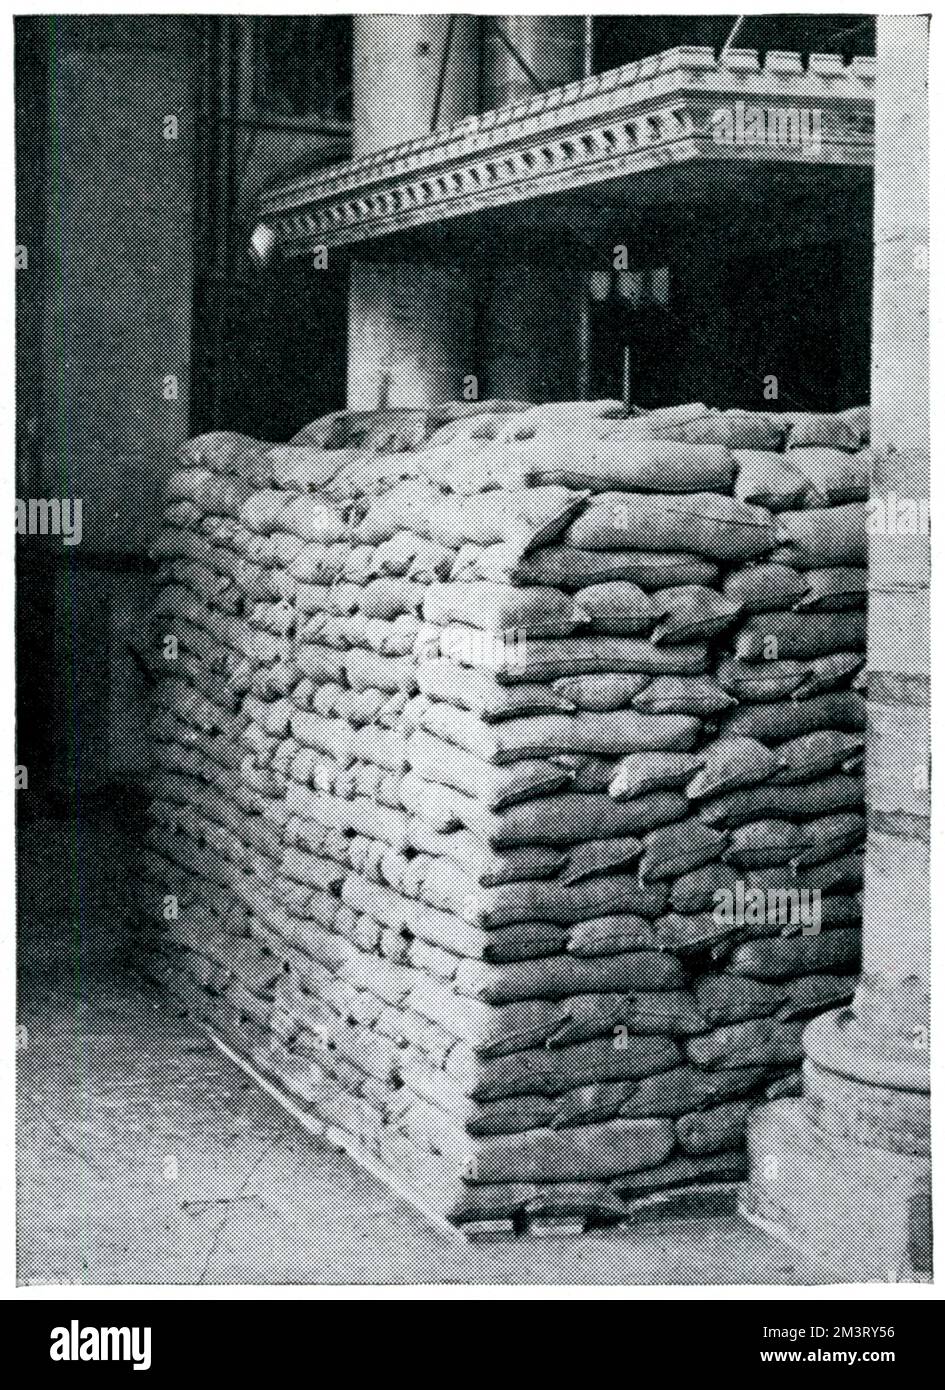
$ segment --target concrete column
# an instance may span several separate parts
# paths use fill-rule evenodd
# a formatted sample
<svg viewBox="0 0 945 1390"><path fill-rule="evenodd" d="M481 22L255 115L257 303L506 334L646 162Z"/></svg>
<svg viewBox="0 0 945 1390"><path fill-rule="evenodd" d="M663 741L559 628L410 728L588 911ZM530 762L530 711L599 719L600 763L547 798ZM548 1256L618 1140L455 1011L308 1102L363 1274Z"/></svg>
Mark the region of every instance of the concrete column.
<svg viewBox="0 0 945 1390"><path fill-rule="evenodd" d="M870 512L869 721L867 744L867 844L862 973L853 1006L818 1017L805 1031L804 1096L756 1111L748 1134L752 1170L745 1210L828 1264L843 1278L917 1278L931 1269L928 1040L930 927L929 887L929 541L922 523L929 491L927 18L893 15L877 17L876 160L874 230L872 442L876 455Z"/></svg>
<svg viewBox="0 0 945 1390"><path fill-rule="evenodd" d="M371 261L355 258L350 265L347 396L351 409L375 409L385 396L390 406L426 406L458 396L465 376L476 372L473 360L474 296L469 275L464 266L411 260ZM431 131L439 92L438 128L454 124L478 110L478 17L457 15L365 14L353 18L353 158L360 158ZM450 53L443 67L448 35Z"/></svg>
<svg viewBox="0 0 945 1390"><path fill-rule="evenodd" d="M476 373L474 330L474 287L468 270L459 264L418 261L384 262L354 261L351 266L349 288L347 397L349 409L375 409L384 397L390 407L421 407L461 398L465 378Z"/></svg>

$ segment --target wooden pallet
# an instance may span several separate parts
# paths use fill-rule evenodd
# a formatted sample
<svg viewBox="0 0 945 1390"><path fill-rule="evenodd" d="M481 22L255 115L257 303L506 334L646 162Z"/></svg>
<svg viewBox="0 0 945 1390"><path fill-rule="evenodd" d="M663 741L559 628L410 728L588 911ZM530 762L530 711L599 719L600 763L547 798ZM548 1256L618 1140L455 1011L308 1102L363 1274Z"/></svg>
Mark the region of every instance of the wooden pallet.
<svg viewBox="0 0 945 1390"><path fill-rule="evenodd" d="M607 1224L581 1217L552 1217L535 1215L522 1222L507 1219L478 1221L456 1225L426 1206L417 1194L383 1163L340 1129L325 1122L302 1107L289 1094L246 1057L228 1044L209 1024L200 1023L213 1045L275 1100L307 1132L321 1142L341 1152L409 1205L430 1226L453 1243L471 1244L585 1236L606 1237L620 1236L650 1220L717 1216L736 1212L740 1184L733 1182L704 1183L643 1195L629 1203L627 1214Z"/></svg>

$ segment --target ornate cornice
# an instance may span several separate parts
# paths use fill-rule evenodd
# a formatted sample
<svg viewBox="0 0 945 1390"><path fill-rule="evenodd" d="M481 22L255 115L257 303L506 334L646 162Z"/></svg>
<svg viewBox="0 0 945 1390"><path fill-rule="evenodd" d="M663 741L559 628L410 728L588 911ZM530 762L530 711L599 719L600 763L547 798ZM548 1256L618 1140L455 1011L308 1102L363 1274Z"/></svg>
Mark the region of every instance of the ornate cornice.
<svg viewBox="0 0 945 1390"><path fill-rule="evenodd" d="M260 215L286 254L299 255L319 246L344 246L494 208L614 180L667 165L735 161L868 166L872 165L874 58L857 58L845 66L839 55L768 52L763 63L753 50L732 49L719 61L710 47L679 48L536 95L531 100L473 117L456 126L347 163L325 168L267 191L260 200ZM742 101L746 108L794 108L821 112L819 147L785 144L720 143L713 115Z"/></svg>

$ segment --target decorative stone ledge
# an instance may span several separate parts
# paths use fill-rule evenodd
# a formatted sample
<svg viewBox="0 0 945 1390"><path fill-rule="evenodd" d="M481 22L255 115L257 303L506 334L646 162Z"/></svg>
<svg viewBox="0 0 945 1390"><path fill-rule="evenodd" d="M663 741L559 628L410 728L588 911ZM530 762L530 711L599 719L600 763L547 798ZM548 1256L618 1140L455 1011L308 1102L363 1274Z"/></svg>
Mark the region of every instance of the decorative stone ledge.
<svg viewBox="0 0 945 1390"><path fill-rule="evenodd" d="M610 181L670 165L731 162L872 166L874 59L857 57L846 67L836 54L811 54L806 61L798 53L768 52L764 64L753 50L731 49L720 62L709 47L677 48L540 94L530 100L464 120L461 124L283 184L261 195L260 216L287 255L300 255L320 245L343 246L477 212ZM737 103L753 108L821 111L821 136L818 146L778 143L719 143L712 119L717 109Z"/></svg>

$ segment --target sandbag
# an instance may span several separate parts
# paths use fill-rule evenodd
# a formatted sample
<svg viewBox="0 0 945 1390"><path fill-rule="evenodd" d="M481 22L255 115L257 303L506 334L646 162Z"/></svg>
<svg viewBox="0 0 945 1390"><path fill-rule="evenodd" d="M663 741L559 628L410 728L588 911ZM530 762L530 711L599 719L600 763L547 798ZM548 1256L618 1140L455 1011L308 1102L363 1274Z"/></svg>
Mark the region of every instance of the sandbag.
<svg viewBox="0 0 945 1390"><path fill-rule="evenodd" d="M807 781L839 768L849 771L858 769L864 743L862 735L845 733L839 729L813 731L779 745L774 750L778 765L771 779L774 783L787 784Z"/></svg>
<svg viewBox="0 0 945 1390"><path fill-rule="evenodd" d="M803 506L810 491L810 482L793 464L790 456L765 450L737 450L734 456L737 472L734 488L734 497L747 504L762 506L776 512Z"/></svg>
<svg viewBox="0 0 945 1390"><path fill-rule="evenodd" d="M867 554L866 507L859 502L805 511L786 511L778 516L777 549L773 549L771 559L777 563L783 562L807 570L829 567L841 567L866 564Z"/></svg>
<svg viewBox="0 0 945 1390"><path fill-rule="evenodd" d="M757 1066L787 1065L799 1062L803 1056L803 1022L765 1018L724 1026L702 1036L687 1039L685 1043L686 1055L695 1065L713 1070ZM770 943L751 943L751 949Z"/></svg>
<svg viewBox="0 0 945 1390"><path fill-rule="evenodd" d="M753 615L736 635L736 658L747 661L764 661L774 658L812 659L842 652L866 650L866 620L864 614L856 612L818 612L797 613L781 612Z"/></svg>
<svg viewBox="0 0 945 1390"><path fill-rule="evenodd" d="M788 863L809 848L811 841L810 833L791 822L769 818L746 823L733 830L724 853L724 860L740 869L764 868Z"/></svg>
<svg viewBox="0 0 945 1390"><path fill-rule="evenodd" d="M862 610L866 605L868 590L868 569L862 566L810 570L805 574L806 592L797 598L793 605L795 611L802 613L836 613Z"/></svg>
<svg viewBox="0 0 945 1390"><path fill-rule="evenodd" d="M800 611L815 588L815 575L831 572L817 571L802 574L789 566L781 564L758 564L730 571L723 581L723 592L726 597L739 604L746 614L786 611L792 608Z"/></svg>
<svg viewBox="0 0 945 1390"><path fill-rule="evenodd" d="M821 971L834 974L840 971L850 971L857 967L860 954L860 932L841 928L816 935L787 938L768 938L745 943L734 951L727 965L729 972L764 979L780 979Z"/></svg>
<svg viewBox="0 0 945 1390"><path fill-rule="evenodd" d="M865 728L866 716L865 701L859 693L847 690L810 698L755 705L749 708L734 711L723 719L721 729L722 736L742 736L754 738L771 746L820 730L833 729L860 734Z"/></svg>
<svg viewBox="0 0 945 1390"><path fill-rule="evenodd" d="M692 799L697 800L740 788L756 785L770 779L778 765L777 756L763 744L756 740L737 736L718 739L707 745L699 754L702 766L686 787L687 795Z"/></svg>
<svg viewBox="0 0 945 1390"><path fill-rule="evenodd" d="M843 503L864 502L868 499L873 458L869 448L854 453L838 448L815 446L799 446L793 443L788 456L791 464L811 483L806 505L829 506Z"/></svg>
<svg viewBox="0 0 945 1390"><path fill-rule="evenodd" d="M550 585L569 591L579 591L589 586L624 581L648 591L690 583L714 584L719 578L719 565L692 554L622 550L604 551L557 544L536 549L518 561L512 559L507 548L501 545L483 548L467 547L458 553L453 573L455 579L477 578L528 585Z"/></svg>
<svg viewBox="0 0 945 1390"><path fill-rule="evenodd" d="M685 988L686 976L678 962L671 955L640 951L600 959L569 956L553 957L546 960L486 969L471 960L462 962L457 972L456 987L461 992L495 1005L507 1004L526 999L563 999L574 995L615 991L647 991Z"/></svg>
<svg viewBox="0 0 945 1390"><path fill-rule="evenodd" d="M705 673L709 659L706 645L693 644L659 648L642 639L608 636L568 638L556 640L530 639L514 646L507 652L496 650L493 644L484 644L475 629L450 623L440 630L438 649L441 655L463 664L495 671L496 678L505 682L550 682L559 677L599 673L632 673L658 675L700 675Z"/></svg>
<svg viewBox="0 0 945 1390"><path fill-rule="evenodd" d="M476 715L487 723L534 714L558 712L573 712L583 706L568 696L568 691L535 683L500 684L491 673L460 665L439 656L417 663L417 681L420 691L433 699L455 705ZM637 683L644 683L647 677L639 676L627 678Z"/></svg>
<svg viewBox="0 0 945 1390"><path fill-rule="evenodd" d="M733 623L740 616L741 606L705 586L691 585L658 591L653 597L653 604L664 611L661 618L651 635L651 640L658 645L675 645L699 639L704 641L715 636Z"/></svg>
<svg viewBox="0 0 945 1390"><path fill-rule="evenodd" d="M866 406L838 414L830 414L811 412L786 412L777 417L788 432L788 447L792 449L819 446L837 449L857 450L869 438L869 412Z"/></svg>
<svg viewBox="0 0 945 1390"><path fill-rule="evenodd" d="M639 867L640 882L670 880L698 868L720 857L726 849L728 838L724 833L713 830L695 817L647 833L643 838L643 852Z"/></svg>
<svg viewBox="0 0 945 1390"><path fill-rule="evenodd" d="M699 803L698 814L711 825L732 829L739 825L768 816L802 821L832 812L857 809L863 804L863 778L838 773L816 782L784 786L761 785L728 793Z"/></svg>
<svg viewBox="0 0 945 1390"><path fill-rule="evenodd" d="M565 537L566 544L594 550L684 551L717 561L736 562L773 552L780 536L771 514L762 508L750 507L726 496L710 493L692 494L685 497L666 495L637 495L616 492L597 495L570 526ZM785 532L785 538L793 538L793 533Z"/></svg>
<svg viewBox="0 0 945 1390"><path fill-rule="evenodd" d="M566 709L605 712L635 707L634 699L653 684L647 675L624 673L604 672L568 677L559 677L551 682L552 688ZM697 711L655 710L643 709L644 713L693 712ZM523 687L507 687L512 692Z"/></svg>
<svg viewBox="0 0 945 1390"><path fill-rule="evenodd" d="M468 542L484 546L501 544L506 548L510 562L518 561L530 551L556 538L568 525L571 519L586 503L588 493L550 486L495 491L469 497L441 496L432 502L425 524L415 528L439 543L456 547Z"/></svg>
<svg viewBox="0 0 945 1390"><path fill-rule="evenodd" d="M485 582L453 583L432 583L423 588L423 617L430 622L444 624L455 621L488 630L520 629L526 636L539 637L565 636L594 620L592 612L583 606L579 596L573 600L557 589L536 587L522 588Z"/></svg>
<svg viewBox="0 0 945 1390"><path fill-rule="evenodd" d="M676 789L685 786L703 766L703 760L700 754L647 752L630 754L622 760L609 787L610 796L618 801L629 800L665 789Z"/></svg>
<svg viewBox="0 0 945 1390"><path fill-rule="evenodd" d="M578 1088L559 1097L554 1101L555 1115L552 1123L557 1127L608 1119L620 1114L629 1118L641 1116L676 1116L722 1102L730 1097L750 1094L759 1088L766 1074L761 1067L736 1069L711 1073L686 1064L642 1079L599 1083Z"/></svg>
<svg viewBox="0 0 945 1390"><path fill-rule="evenodd" d="M632 700L633 708L647 714L687 714L706 719L723 713L737 704L737 700L722 689L720 685L710 677L684 677L662 676L648 683Z"/></svg>
<svg viewBox="0 0 945 1390"><path fill-rule="evenodd" d="M493 449L485 474L489 481L500 484L504 474L532 486L552 483L599 492L618 489L636 493L683 493L730 489L734 472L730 452L712 442L704 445L647 438L636 420L618 423L595 440L570 431L550 436L540 435L532 442L513 449Z"/></svg>
<svg viewBox="0 0 945 1390"><path fill-rule="evenodd" d="M627 581L616 580L582 588L576 594L575 603L579 611L586 615L595 631L618 636L637 636L650 633L657 622L666 615L658 594L651 598L640 587Z"/></svg>

